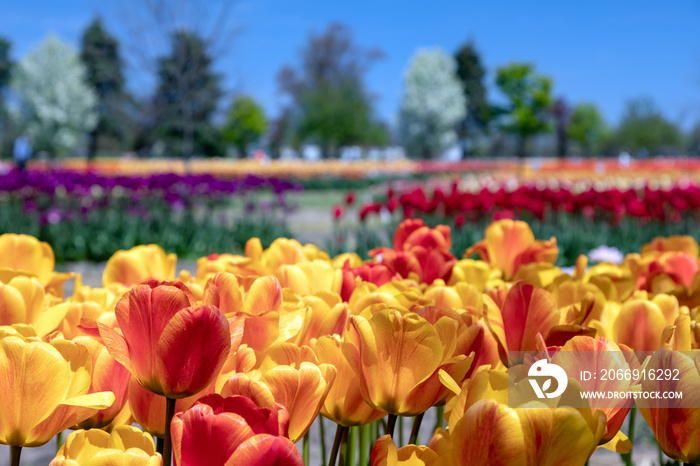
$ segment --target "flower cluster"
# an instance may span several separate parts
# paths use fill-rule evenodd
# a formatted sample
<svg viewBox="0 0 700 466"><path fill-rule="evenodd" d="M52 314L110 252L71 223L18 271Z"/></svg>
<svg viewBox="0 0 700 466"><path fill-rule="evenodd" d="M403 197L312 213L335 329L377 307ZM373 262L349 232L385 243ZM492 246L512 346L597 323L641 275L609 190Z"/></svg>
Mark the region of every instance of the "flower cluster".
<svg viewBox="0 0 700 466"><path fill-rule="evenodd" d="M656 189L649 186L620 188L612 186L601 189L590 185L582 189L578 186L558 186L554 188L533 184L525 184L510 190L501 185L497 188L485 187L478 190L460 190L455 182L449 190L436 187L431 197L422 187L399 193L390 188L383 201L367 203L358 209L359 219L364 220L369 214L379 214L383 208L390 212L401 210L406 218L421 214L438 214L453 218L458 227L468 221L475 221L481 218L521 218L526 214L542 220L551 212L560 212L580 214L590 219L601 219L616 222L626 216L646 220L660 220L666 222L679 221L684 214L697 215L700 211L700 185L695 184Z"/></svg>
<svg viewBox="0 0 700 466"><path fill-rule="evenodd" d="M333 464L342 448L346 460L355 442L348 440L361 431L360 464L583 465L599 446L625 454L633 445L620 428L635 402L630 398L599 406L576 397L589 390L685 390L694 397L700 382L699 367L689 352L700 347L696 319L700 305L700 247L690 236L658 238L618 264L602 263L589 268L583 256L570 274L553 265L558 255L557 239L536 239L527 223L505 219L490 224L481 240L466 250L462 259L451 254L452 236L449 226L432 227L411 218L397 228L392 246L373 250L368 261L351 252L332 257L315 246L279 237L266 249L256 237L247 241L244 255L214 254L198 259L196 273L176 272L176 256L153 244L120 251L108 260L100 289L82 285L78 275L72 296L63 296L63 283L73 275L55 272L52 247L26 235L0 235L0 369L0 443L11 445L13 453L45 443L65 428L75 429L51 464L89 464L93 457L109 458L110 464L170 464L171 451L176 465L271 464L301 465L308 459L296 446L322 418L337 425L336 443L322 462ZM700 463L700 446L695 435L700 423L693 410L638 399L636 407L653 430L666 455L687 463ZM601 369L637 374L656 369L678 369L678 379L569 380L568 388L556 398L531 401L527 375L544 361L554 363L569 373ZM418 430L424 413L435 407L447 424L421 443ZM398 418L414 418L414 433L406 446L392 437ZM157 451L152 437L164 437L162 452ZM651 357L639 361L634 350L651 352ZM385 431L378 432L383 417L387 417Z"/></svg>

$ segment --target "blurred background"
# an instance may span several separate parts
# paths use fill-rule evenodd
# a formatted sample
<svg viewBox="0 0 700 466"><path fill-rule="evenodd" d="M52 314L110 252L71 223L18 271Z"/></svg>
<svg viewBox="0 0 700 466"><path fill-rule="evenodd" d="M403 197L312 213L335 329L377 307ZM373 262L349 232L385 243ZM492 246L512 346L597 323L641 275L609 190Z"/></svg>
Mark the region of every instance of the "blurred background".
<svg viewBox="0 0 700 466"><path fill-rule="evenodd" d="M119 2L26 0L0 3L0 232L29 233L53 245L58 261L103 261L115 251L143 243L157 243L183 257L194 258L214 252L240 252L248 237L259 236L265 246L280 235L315 243L332 254L347 251L365 252L390 240L395 225L406 216L452 225L457 256L483 236L483 228L495 218L521 218L530 222L538 238L558 237L561 252L558 265L566 266L601 244L629 253L659 234L698 234L700 138L700 45L696 30L700 14L699 2L624 1L586 5L533 1L525 3L358 1L351 5L317 1L127 0Z"/></svg>

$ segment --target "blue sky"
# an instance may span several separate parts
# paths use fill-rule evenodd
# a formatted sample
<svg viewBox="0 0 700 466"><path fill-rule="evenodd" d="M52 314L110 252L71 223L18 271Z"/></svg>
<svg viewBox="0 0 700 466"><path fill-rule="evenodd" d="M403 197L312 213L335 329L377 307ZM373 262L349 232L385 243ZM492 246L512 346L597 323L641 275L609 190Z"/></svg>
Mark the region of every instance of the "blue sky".
<svg viewBox="0 0 700 466"><path fill-rule="evenodd" d="M588 101L598 105L610 123L618 122L628 99L643 96L651 97L672 120L689 127L700 121L700 0L654 1L626 0L582 2L530 0L526 1L404 0L240 0L235 7L235 21L242 29L217 67L226 77L227 89L247 92L262 102L269 114L275 115L284 99L277 91L276 73L283 64L295 64L310 31L321 32L331 21L339 21L351 26L358 45L383 49L386 57L374 65L367 77L368 88L377 96L377 110L384 119L391 119L397 112L402 92L402 76L411 57L419 47L439 47L451 54L465 40L472 39L480 51L487 70L491 98L498 98L493 85L494 68L515 61L531 61L538 71L554 78L554 94L563 96L573 103ZM77 47L81 31L96 13L102 13L109 27L118 28L117 17L103 9L101 0L0 0L0 34L9 37L13 43L15 58L20 58L38 44L50 31ZM136 71L131 71L132 80L142 91L144 82Z"/></svg>

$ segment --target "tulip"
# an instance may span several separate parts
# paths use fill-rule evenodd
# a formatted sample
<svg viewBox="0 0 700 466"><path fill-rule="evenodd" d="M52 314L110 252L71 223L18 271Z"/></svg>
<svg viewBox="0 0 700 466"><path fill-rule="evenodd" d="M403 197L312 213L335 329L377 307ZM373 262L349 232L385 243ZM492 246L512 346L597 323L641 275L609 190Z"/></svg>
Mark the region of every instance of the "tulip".
<svg viewBox="0 0 700 466"><path fill-rule="evenodd" d="M46 335L57 328L68 311L68 306L64 304L47 308L45 306L45 300L46 296L43 287L37 278L21 276L15 276L6 284L0 283L0 325L10 325L19 323L32 325L40 336Z"/></svg>
<svg viewBox="0 0 700 466"><path fill-rule="evenodd" d="M166 399L147 390L142 387L134 377L128 377L127 393L128 405L134 421L139 424L143 430L155 437L164 437L166 431L165 427L166 423ZM175 412L181 412L188 409L201 397L203 392L210 392L206 388L205 391L196 394L189 397L177 399L175 405Z"/></svg>
<svg viewBox="0 0 700 466"><path fill-rule="evenodd" d="M75 274L69 273L60 273L54 272L55 258L53 250L48 243L41 242L30 235L6 233L0 236L0 269L8 268L31 274L37 278L47 292L59 297L63 297L63 283Z"/></svg>
<svg viewBox="0 0 700 466"><path fill-rule="evenodd" d="M371 455L371 466L393 466L397 465L426 466L437 464L438 460L438 454L426 446L407 445L397 449L390 435L385 435L376 440L373 447Z"/></svg>
<svg viewBox="0 0 700 466"><path fill-rule="evenodd" d="M201 391L213 382L230 352L232 341L229 321L218 308L208 305L194 306L194 298L186 286L180 282L161 282L150 280L144 284L135 286L116 304L115 315L121 334L100 322L87 322L81 326L87 332L102 339L109 352L115 360L125 366L144 388L167 399L165 431L164 463L169 463L171 457L169 431L170 422L175 411L175 400L193 395Z"/></svg>
<svg viewBox="0 0 700 466"><path fill-rule="evenodd" d="M612 330L612 337L615 342L626 345L636 351L655 351L662 346L662 335L664 328L667 324L667 320L662 310L656 303L643 299L632 299L623 304L614 322Z"/></svg>
<svg viewBox="0 0 700 466"><path fill-rule="evenodd" d="M314 348L320 363L332 365L336 368L336 375L335 380L323 404L321 414L330 419L337 424L344 426L354 426L368 424L385 416L384 412L376 410L367 404L363 398L359 380L342 353L342 341L338 335L321 336L315 343Z"/></svg>
<svg viewBox="0 0 700 466"><path fill-rule="evenodd" d="M108 260L103 273L102 282L105 287L113 283L118 283L128 286L139 284L149 279L164 280L171 280L175 278L175 270L177 258L175 254L166 255L165 251L157 244L135 246L128 251L124 250L118 251Z"/></svg>
<svg viewBox="0 0 700 466"><path fill-rule="evenodd" d="M442 317L433 325L424 318L412 313L403 314L400 310L388 308L381 310L368 318L361 316L351 316L347 326L343 346L343 353L359 379L362 395L367 403L374 408L392 415L419 415L441 400L445 392L438 378L438 370L443 369L461 381L471 366L473 357L465 355L453 356L457 340L457 323L451 317Z"/></svg>
<svg viewBox="0 0 700 466"><path fill-rule="evenodd" d="M483 261L502 270L506 280L511 279L522 265L534 262L544 262L553 264L556 260L559 251L554 237L547 241L536 240L528 224L524 222L505 219L491 223L486 229L484 239L467 249L463 258L468 258L477 252Z"/></svg>
<svg viewBox="0 0 700 466"><path fill-rule="evenodd" d="M275 275L283 288L289 288L299 295L306 295L313 294L319 291L328 291L336 293L340 292L343 280L342 271L337 269L333 269L329 262L315 260L292 265L285 265L281 266L275 271Z"/></svg>
<svg viewBox="0 0 700 466"><path fill-rule="evenodd" d="M98 429L84 430L79 430L70 434L48 466L85 466L101 464L119 466L160 466L164 463L162 457L156 450L153 438L149 435L132 426L119 426L110 433Z"/></svg>
<svg viewBox="0 0 700 466"><path fill-rule="evenodd" d="M116 320L121 334L101 323L86 322L80 327L102 339L109 352L116 360L127 368L143 387L152 392L172 399L188 397L204 389L214 378L221 368L231 348L229 323L219 309L213 306L196 306L189 290L180 282L160 282L151 280L133 288L118 302L115 310Z"/></svg>
<svg viewBox="0 0 700 466"><path fill-rule="evenodd" d="M600 412L591 413L591 409L577 409L570 407L551 407L539 402L530 402L514 408L508 406L508 377L504 372L481 370L466 382L461 390L457 387L457 396L450 401L445 414L449 424L449 432L439 430L429 446L440 455L440 464L486 464L496 466L584 465L599 443L605 428L605 416Z"/></svg>
<svg viewBox="0 0 700 466"><path fill-rule="evenodd" d="M371 283L380 286L390 281L400 279L389 267L384 264L375 262L368 262L355 267L350 266L349 260L343 264L342 274L343 279L340 294L343 301L349 301L357 285L358 280Z"/></svg>
<svg viewBox="0 0 700 466"><path fill-rule="evenodd" d="M95 340L85 336L78 336L72 340L84 346L89 350L92 357L92 379L88 393L107 391L114 393L115 400L109 408L99 411L89 418L81 422L77 427L82 429L99 428L107 426L120 412L127 401L128 385L130 375L124 366L115 361L106 348Z"/></svg>
<svg viewBox="0 0 700 466"><path fill-rule="evenodd" d="M171 426L176 466L185 465L235 465L239 466L267 464L304 465L303 460L299 452L287 436L288 414L284 407L276 404L271 407L261 407L249 398L241 396L223 397L215 393L202 398L191 408L184 412L176 415Z"/></svg>
<svg viewBox="0 0 700 466"><path fill-rule="evenodd" d="M87 348L71 341L59 339L46 342L20 336L16 331L0 332L0 435L0 443L12 446L13 464L19 464L20 447L33 447L45 444L58 433L90 417L98 411L109 407L116 397L110 392L88 393L91 382L91 355Z"/></svg>
<svg viewBox="0 0 700 466"><path fill-rule="evenodd" d="M687 253L696 258L700 255L700 248L697 242L692 236L684 235L674 235L667 237L656 237L649 243L644 244L641 249L641 254L643 255L655 252L682 252Z"/></svg>
<svg viewBox="0 0 700 466"><path fill-rule="evenodd" d="M700 429L700 412L697 408L700 402L700 394L697 389L700 384L700 355L697 351L689 352L674 351L667 347L663 347L654 353L647 362L645 369L648 375L652 370L656 374L668 371L670 377L666 375L659 377L645 377L641 382L642 392L682 392L682 399L637 399L636 404L645 420L655 434L658 444L667 456L682 463L695 464L700 463L700 442L698 436Z"/></svg>

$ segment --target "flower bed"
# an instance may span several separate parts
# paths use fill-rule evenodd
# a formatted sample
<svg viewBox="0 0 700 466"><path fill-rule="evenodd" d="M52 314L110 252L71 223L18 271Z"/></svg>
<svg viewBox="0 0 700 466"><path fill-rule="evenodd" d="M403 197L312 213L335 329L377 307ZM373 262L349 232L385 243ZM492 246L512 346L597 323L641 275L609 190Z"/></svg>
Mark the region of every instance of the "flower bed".
<svg viewBox="0 0 700 466"><path fill-rule="evenodd" d="M278 238L266 249L256 237L246 242L244 255L213 254L199 258L196 273L176 272L177 257L152 244L118 252L107 262L100 289L83 286L78 276L73 295L63 296L63 284L72 274L55 272L52 247L26 235L0 235L0 343L1 443L12 445L13 464L18 464L22 448L40 446L68 427L79 429L70 434L51 465L82 463L98 454L111 457L114 464L169 464L172 452L176 464L308 464L308 447L312 434L321 447L322 464L335 464L339 455L348 464L392 465L410 459L412 464L527 465L550 464L583 465L599 447L622 454L626 464L635 441L623 430L624 419L642 415L667 456L685 463L700 463L698 388L700 384L697 319L700 302L700 247L688 236L657 238L617 263L589 266L582 256L569 274L554 265L559 253L557 238L536 239L527 223L505 219L490 223L481 239L455 257L451 228L441 225L431 229L420 220L407 219L396 229L391 246L370 250L370 260L348 252L332 257L314 245ZM419 428L427 411L437 411L438 426L422 439ZM413 433L403 442L394 434L399 418L414 425ZM314 428L337 430L332 447ZM644 397L643 393L681 393L681 398ZM152 437L166 438L159 453ZM604 399L590 393L619 394Z"/></svg>
<svg viewBox="0 0 700 466"><path fill-rule="evenodd" d="M251 234L260 235L267 244L280 235L289 234L284 226L285 192L298 189L297 185L281 180L250 175L240 179L225 180L209 175L158 174L143 176L111 176L62 170L20 172L12 171L0 176L0 231L31 234L52 244L59 260L106 260L117 250L144 243L156 242L181 255L198 256L213 250L241 249ZM269 192L271 201L257 202L256 195Z"/></svg>

